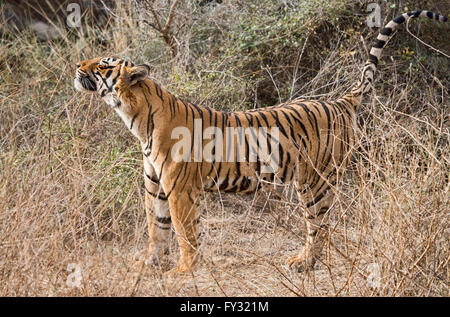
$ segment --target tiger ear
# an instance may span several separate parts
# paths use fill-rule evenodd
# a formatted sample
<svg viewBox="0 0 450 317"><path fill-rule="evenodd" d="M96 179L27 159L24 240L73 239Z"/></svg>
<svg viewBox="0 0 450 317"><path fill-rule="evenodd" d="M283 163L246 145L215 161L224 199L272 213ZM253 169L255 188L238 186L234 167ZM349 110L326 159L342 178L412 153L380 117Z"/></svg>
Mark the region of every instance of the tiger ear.
<svg viewBox="0 0 450 317"><path fill-rule="evenodd" d="M139 64L141 65L134 66L129 68L128 73L128 85L131 86L145 79L149 76L150 66L149 66L145 64Z"/></svg>

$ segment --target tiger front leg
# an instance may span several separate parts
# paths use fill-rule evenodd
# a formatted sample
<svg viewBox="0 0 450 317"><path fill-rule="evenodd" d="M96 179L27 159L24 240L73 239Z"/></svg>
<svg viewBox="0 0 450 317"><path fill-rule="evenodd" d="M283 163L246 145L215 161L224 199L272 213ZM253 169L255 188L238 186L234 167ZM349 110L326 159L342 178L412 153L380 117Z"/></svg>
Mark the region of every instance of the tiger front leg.
<svg viewBox="0 0 450 317"><path fill-rule="evenodd" d="M148 265L161 266L164 255L168 253L169 237L171 226L171 220L168 201L165 199L154 198L150 192L146 192L145 201L149 238L149 245L147 258L145 262Z"/></svg>
<svg viewBox="0 0 450 317"><path fill-rule="evenodd" d="M145 195L145 207L147 219L149 239L149 245L147 257L145 263L149 265L153 265L157 266L161 265L164 254L168 253L169 238L171 227L171 220L168 200L161 186L153 167L144 156L144 173Z"/></svg>
<svg viewBox="0 0 450 317"><path fill-rule="evenodd" d="M199 217L195 203L193 198L194 194L185 192L181 193L177 193L173 192L169 198L170 210L172 221L179 246L180 252L180 256L177 267L171 270L170 274L177 273L191 272L199 257L199 239L198 232Z"/></svg>

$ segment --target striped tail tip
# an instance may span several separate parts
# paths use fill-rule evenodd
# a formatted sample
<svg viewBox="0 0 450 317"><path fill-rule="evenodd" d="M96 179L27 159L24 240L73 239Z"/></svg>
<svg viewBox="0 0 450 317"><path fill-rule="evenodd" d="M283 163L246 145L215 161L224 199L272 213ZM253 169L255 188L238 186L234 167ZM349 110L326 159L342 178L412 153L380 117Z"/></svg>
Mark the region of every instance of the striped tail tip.
<svg viewBox="0 0 450 317"><path fill-rule="evenodd" d="M447 17L425 10L418 10L416 11L406 12L387 23L384 28L382 28L377 38L375 45L371 48L368 59L363 69L361 79L352 89L352 95L357 97L363 95L371 90L373 80L375 71L382 53L382 51L388 41L392 36L394 32L399 25L412 18L422 17L426 17L437 21L444 22L448 21Z"/></svg>

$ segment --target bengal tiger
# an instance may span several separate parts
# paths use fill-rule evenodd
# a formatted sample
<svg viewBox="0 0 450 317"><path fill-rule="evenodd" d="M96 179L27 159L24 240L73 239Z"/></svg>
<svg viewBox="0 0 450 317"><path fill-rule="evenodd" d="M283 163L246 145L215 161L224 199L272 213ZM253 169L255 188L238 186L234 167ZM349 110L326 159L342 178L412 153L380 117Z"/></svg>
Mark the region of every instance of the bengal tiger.
<svg viewBox="0 0 450 317"><path fill-rule="evenodd" d="M199 215L197 205L198 198L203 190L246 193L257 190L263 182L278 184L293 182L297 186L307 230L306 242L301 253L288 259L287 264L301 271L312 269L328 236L327 216L332 204L339 171L346 166L357 142L355 109L361 104L363 96L371 90L377 65L384 47L399 24L420 16L446 22L446 17L427 11L412 11L398 16L382 28L362 70L361 79L353 85L347 94L334 101L297 99L274 106L245 111L225 112L187 102L176 97L149 78L151 67L144 64L138 65L120 58L97 58L79 62L76 66L75 89L84 92L96 92L115 110L135 137L139 139L143 153L145 188L145 207L148 225L149 241L147 263L157 265L168 250L168 238L172 224L179 244L180 256L177 266L171 272L189 272L199 258ZM253 131L264 131L266 139L277 146L277 154L273 170L267 169L267 162L260 157L252 160L251 156L263 143ZM230 139L241 138L241 152L237 149L225 161L219 153L229 149ZM221 142L217 141L220 132L230 128L243 129L245 133L225 137ZM180 135L173 132L177 130L190 132L188 139L188 151L182 152ZM201 152L209 146L211 157L198 159L198 146ZM180 153L184 155L182 160L177 157Z"/></svg>

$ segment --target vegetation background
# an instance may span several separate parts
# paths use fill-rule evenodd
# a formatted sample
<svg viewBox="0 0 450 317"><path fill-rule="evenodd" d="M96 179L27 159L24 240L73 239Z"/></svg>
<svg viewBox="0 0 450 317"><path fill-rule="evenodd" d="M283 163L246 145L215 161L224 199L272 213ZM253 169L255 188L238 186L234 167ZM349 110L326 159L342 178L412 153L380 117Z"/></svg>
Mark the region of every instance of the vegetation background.
<svg viewBox="0 0 450 317"><path fill-rule="evenodd" d="M283 261L300 250L304 242L303 220L292 188L286 188L283 201L263 192L248 196L208 193L202 197L203 260L191 276L170 278L161 270L143 266L147 240L143 198L142 159L138 142L98 96L76 93L72 86L76 61L97 56L116 56L152 66L151 78L184 99L228 111L263 107L298 97L329 99L342 95L359 76L361 67L379 29L367 27L367 1L321 0L186 0L56 1L34 0L20 2L0 0L0 290L1 296L333 296L449 296L450 137L449 122L450 53L449 25L422 18L409 24L409 32L403 26L389 43L378 69L374 91L358 111L361 145L341 183L331 219L331 237L314 271L300 274L290 270ZM446 0L391 1L379 0L383 24L407 9L424 9L448 15L450 6ZM80 27L66 27L68 2L81 3L82 15ZM172 268L177 258L177 245L173 238L166 266Z"/></svg>

